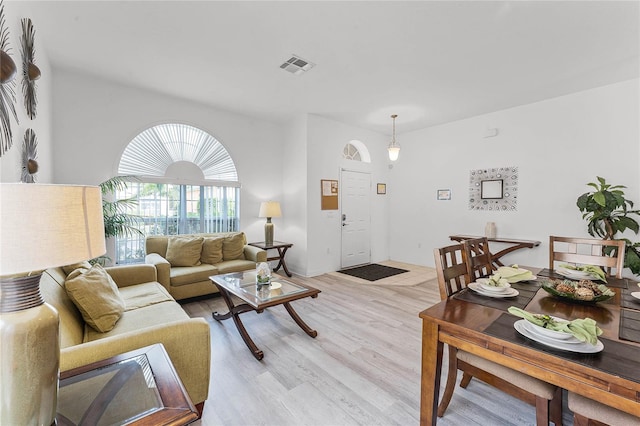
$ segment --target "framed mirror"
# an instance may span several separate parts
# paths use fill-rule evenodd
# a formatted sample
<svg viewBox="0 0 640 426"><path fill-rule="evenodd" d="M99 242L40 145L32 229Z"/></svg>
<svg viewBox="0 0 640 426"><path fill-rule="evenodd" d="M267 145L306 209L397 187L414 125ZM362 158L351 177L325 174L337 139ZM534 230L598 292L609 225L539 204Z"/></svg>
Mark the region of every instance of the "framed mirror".
<svg viewBox="0 0 640 426"><path fill-rule="evenodd" d="M496 167L498 168L480 169L475 169L470 171L469 199L469 210L484 210L515 211L517 207L518 189L518 167Z"/></svg>

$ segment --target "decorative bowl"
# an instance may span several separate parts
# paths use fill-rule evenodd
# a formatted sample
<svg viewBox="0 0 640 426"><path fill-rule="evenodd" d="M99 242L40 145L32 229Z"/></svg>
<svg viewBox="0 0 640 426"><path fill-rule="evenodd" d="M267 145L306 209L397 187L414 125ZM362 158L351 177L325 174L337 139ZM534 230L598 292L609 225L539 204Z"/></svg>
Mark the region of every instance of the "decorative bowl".
<svg viewBox="0 0 640 426"><path fill-rule="evenodd" d="M558 284L562 283L562 284L573 287L576 290L584 285L583 283L569 280L544 280L541 285L542 288L549 293L561 299L577 303L588 304L592 304L608 300L615 296L615 292L609 288L602 284L596 284L590 281L586 281L593 284L599 290L600 294L594 294L592 298L586 298L575 293L566 292L557 289Z"/></svg>

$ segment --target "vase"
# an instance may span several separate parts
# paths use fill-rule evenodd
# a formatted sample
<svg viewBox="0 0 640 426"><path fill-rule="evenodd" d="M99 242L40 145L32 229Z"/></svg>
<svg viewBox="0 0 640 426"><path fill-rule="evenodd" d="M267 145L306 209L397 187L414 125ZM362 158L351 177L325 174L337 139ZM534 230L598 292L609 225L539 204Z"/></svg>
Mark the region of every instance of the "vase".
<svg viewBox="0 0 640 426"><path fill-rule="evenodd" d="M496 226L494 222L487 222L486 226L485 227L485 237L490 238L496 238Z"/></svg>

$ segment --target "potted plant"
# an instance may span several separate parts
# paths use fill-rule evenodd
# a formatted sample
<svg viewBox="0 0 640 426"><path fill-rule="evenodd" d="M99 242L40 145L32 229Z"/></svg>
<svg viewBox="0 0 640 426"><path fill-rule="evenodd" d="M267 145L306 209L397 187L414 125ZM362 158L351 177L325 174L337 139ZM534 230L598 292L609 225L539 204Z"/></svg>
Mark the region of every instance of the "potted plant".
<svg viewBox="0 0 640 426"><path fill-rule="evenodd" d="M598 236L604 239L614 239L615 235L628 229L638 234L640 225L633 215L640 215L640 210L633 210L634 202L626 199L623 190L627 188L622 185L609 185L603 177L597 177L597 183L591 182L586 184L594 188L594 191L582 194L577 200L577 206L583 214L583 219L587 220L588 231L591 236ZM636 275L640 274L640 242L634 243L625 238L621 238L626 242L625 259L625 265Z"/></svg>

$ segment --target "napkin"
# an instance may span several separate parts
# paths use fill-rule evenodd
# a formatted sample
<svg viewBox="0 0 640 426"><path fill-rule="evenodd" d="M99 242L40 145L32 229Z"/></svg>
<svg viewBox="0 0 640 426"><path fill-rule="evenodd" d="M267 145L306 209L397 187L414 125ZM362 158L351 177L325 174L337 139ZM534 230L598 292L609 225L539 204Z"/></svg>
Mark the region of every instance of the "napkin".
<svg viewBox="0 0 640 426"><path fill-rule="evenodd" d="M561 264L559 266L569 270L573 270L585 272L597 277L597 278L606 283L607 282L605 273L599 266L593 265L583 265L579 266L567 264Z"/></svg>
<svg viewBox="0 0 640 426"><path fill-rule="evenodd" d="M575 337L582 342L587 342L595 346L598 340L597 337L602 334L602 330L598 327L596 322L592 318L576 319L568 322L562 321L557 321L548 315L540 314L533 314L514 306L508 307L508 312L516 316L523 318L536 325L552 330L570 333Z"/></svg>
<svg viewBox="0 0 640 426"><path fill-rule="evenodd" d="M510 283L515 283L521 281L531 280L535 278L532 272L528 270L523 268L519 268L518 265L513 265L511 266L502 266L498 268L495 274L500 274L500 278L506 279Z"/></svg>

